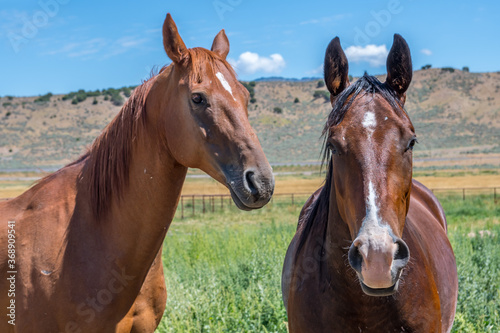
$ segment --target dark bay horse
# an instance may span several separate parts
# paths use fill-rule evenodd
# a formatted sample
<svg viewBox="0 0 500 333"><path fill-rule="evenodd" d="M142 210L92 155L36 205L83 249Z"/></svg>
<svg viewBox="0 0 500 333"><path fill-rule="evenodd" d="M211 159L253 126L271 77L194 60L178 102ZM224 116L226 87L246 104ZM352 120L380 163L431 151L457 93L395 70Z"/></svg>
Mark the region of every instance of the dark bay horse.
<svg viewBox="0 0 500 333"><path fill-rule="evenodd" d="M412 180L412 149L416 142L415 130L403 107L407 89L413 76L410 52L405 40L397 34L387 60L387 78L385 84L367 74L350 86L348 76L348 63L337 37L327 47L324 66L326 84L330 92L333 109L324 130L329 165L325 185L310 197L301 212L296 233L287 251L282 276L283 299L287 310L290 332L450 332L454 318L458 289L456 262L447 234L446 218L440 204L430 191L421 184Z"/></svg>
<svg viewBox="0 0 500 333"><path fill-rule="evenodd" d="M247 90L239 83L226 59L230 45L223 30L215 37L211 50L200 48L187 49L171 17L167 15L163 28L163 47L173 63L137 88L119 113L81 158L43 179L19 197L0 204L0 303L1 309L0 332L153 332L162 316L165 307L166 293L161 262L161 246L175 212L188 167L199 168L229 188L234 201L239 208L247 210L260 208L270 200L274 187L272 171L255 133L248 122L247 106L249 97Z"/></svg>

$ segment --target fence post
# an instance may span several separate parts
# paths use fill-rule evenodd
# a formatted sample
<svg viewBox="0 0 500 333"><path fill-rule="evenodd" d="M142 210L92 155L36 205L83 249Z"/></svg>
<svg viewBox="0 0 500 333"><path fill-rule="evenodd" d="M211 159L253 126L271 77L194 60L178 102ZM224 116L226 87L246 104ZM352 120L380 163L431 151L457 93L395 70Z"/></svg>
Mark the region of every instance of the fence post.
<svg viewBox="0 0 500 333"><path fill-rule="evenodd" d="M183 202L184 200L184 196L181 196L181 219L184 219L184 206Z"/></svg>
<svg viewBox="0 0 500 333"><path fill-rule="evenodd" d="M465 188L463 188L463 201L465 201Z"/></svg>
<svg viewBox="0 0 500 333"><path fill-rule="evenodd" d="M496 186L494 189L494 203L497 204L497 195Z"/></svg>
<svg viewBox="0 0 500 333"><path fill-rule="evenodd" d="M211 200L212 202L212 214L214 212L215 206L215 196L212 196Z"/></svg>
<svg viewBox="0 0 500 333"><path fill-rule="evenodd" d="M294 195L292 192L291 196L292 206L294 206Z"/></svg>
<svg viewBox="0 0 500 333"><path fill-rule="evenodd" d="M195 212L195 195L193 195L192 198L192 214L194 218Z"/></svg>
<svg viewBox="0 0 500 333"><path fill-rule="evenodd" d="M205 195L203 195L202 197L203 201L202 199L203 203L203 214L205 214Z"/></svg>
<svg viewBox="0 0 500 333"><path fill-rule="evenodd" d="M223 209L223 195L220 195L221 209L222 211Z"/></svg>

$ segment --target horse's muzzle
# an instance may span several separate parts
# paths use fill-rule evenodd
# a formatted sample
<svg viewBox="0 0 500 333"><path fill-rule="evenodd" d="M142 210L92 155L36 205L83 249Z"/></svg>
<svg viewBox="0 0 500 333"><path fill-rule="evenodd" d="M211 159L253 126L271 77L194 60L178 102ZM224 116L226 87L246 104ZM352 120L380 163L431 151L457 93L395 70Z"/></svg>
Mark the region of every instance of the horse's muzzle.
<svg viewBox="0 0 500 333"><path fill-rule="evenodd" d="M229 180L228 185L232 198L239 209L246 210L259 209L269 202L274 191L274 177L271 171L267 172L262 172L257 169L249 168L242 173L236 180Z"/></svg>
<svg viewBox="0 0 500 333"><path fill-rule="evenodd" d="M348 254L349 263L356 272L359 278L362 289L367 295L374 296L389 296L397 291L402 270L408 262L410 255L408 247L402 239L392 237L386 233L380 234L361 235L357 237L350 247Z"/></svg>

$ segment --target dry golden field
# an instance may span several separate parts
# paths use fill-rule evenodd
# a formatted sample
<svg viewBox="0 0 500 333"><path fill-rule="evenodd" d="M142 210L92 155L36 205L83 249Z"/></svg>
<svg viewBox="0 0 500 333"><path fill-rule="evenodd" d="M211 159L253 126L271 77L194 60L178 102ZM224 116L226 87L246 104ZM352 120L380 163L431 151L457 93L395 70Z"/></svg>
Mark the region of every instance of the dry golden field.
<svg viewBox="0 0 500 333"><path fill-rule="evenodd" d="M436 175L418 175L414 178L421 182L431 189L452 188L498 187L500 188L500 175L496 171L491 174L486 174L479 172L459 173L451 172L441 172ZM294 193L312 193L322 185L324 178L318 174L314 175L304 175L299 173L294 175L276 176L275 194ZM38 174L2 174L0 177L0 198L12 198L22 193L32 185L40 175ZM187 178L183 188L183 195L204 194L229 194L228 190L222 185L210 178L192 178Z"/></svg>

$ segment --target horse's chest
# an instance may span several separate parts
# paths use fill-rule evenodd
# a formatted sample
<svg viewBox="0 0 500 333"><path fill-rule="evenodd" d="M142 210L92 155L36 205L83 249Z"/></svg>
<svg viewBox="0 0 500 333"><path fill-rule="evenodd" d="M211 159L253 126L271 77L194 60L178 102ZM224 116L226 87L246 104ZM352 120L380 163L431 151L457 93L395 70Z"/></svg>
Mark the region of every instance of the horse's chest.
<svg viewBox="0 0 500 333"><path fill-rule="evenodd" d="M431 319L419 318L418 314L407 311L406 306L397 301L393 296L387 297L374 298L356 293L352 294L339 292L335 293L322 292L316 295L310 294L297 295L301 306L290 310L289 316L291 332L365 332L369 333L408 332L439 332L439 329Z"/></svg>
<svg viewBox="0 0 500 333"><path fill-rule="evenodd" d="M340 306L335 311L328 313L330 311L325 311L325 315L324 320L330 322L325 326L333 328L332 332L367 332L372 333L379 332L383 333L394 332L414 332L414 331L403 318L396 313L389 312L387 309L370 309L366 310L362 308L356 309L351 308L347 311Z"/></svg>

